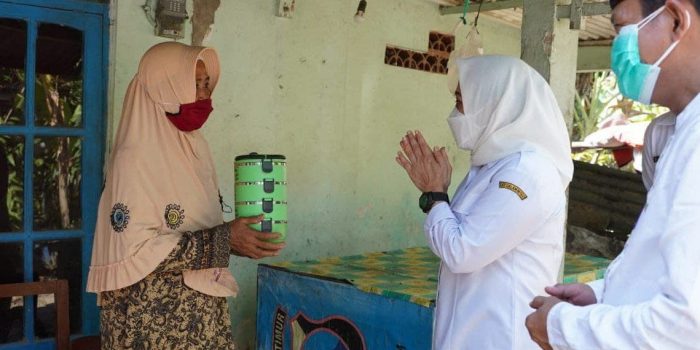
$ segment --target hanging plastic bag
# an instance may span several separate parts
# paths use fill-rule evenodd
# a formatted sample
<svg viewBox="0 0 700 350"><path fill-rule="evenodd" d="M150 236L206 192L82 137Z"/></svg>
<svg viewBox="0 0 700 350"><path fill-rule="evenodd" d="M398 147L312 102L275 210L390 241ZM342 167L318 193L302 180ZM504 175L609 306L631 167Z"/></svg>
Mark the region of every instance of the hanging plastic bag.
<svg viewBox="0 0 700 350"><path fill-rule="evenodd" d="M458 84L459 78L457 63L459 59L476 56L480 56L484 54L483 43L479 32L475 23L470 30L467 35L464 43L460 47L455 49L450 55L447 66L448 70L447 78L448 84L448 88L451 94L455 92ZM453 31L453 33L463 26L461 19Z"/></svg>

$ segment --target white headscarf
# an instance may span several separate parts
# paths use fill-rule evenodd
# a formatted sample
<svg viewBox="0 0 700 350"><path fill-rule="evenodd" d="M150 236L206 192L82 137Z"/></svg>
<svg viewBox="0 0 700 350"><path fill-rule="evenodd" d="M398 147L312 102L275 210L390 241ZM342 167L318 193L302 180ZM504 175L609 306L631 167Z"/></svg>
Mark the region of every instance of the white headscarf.
<svg viewBox="0 0 700 350"><path fill-rule="evenodd" d="M469 118L474 118L474 124L478 129L476 140L472 140L472 164L478 166L496 161L516 152L527 151L534 151L547 157L554 163L561 176L563 187L566 188L571 180L573 172L573 164L570 154L570 142L566 125L552 90L544 79L533 69L520 59L506 56L481 56L461 59L458 63L460 85L465 114Z"/></svg>

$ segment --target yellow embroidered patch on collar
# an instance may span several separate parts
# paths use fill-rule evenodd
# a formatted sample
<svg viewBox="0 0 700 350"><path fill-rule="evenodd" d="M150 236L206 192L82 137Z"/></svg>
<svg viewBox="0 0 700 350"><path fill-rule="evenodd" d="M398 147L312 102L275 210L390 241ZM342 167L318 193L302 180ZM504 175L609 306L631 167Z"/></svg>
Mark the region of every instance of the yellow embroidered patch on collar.
<svg viewBox="0 0 700 350"><path fill-rule="evenodd" d="M511 191L515 193L521 200L525 200L528 197L524 191L519 187L518 186L508 182L501 181L500 183L499 181L499 188L506 189Z"/></svg>

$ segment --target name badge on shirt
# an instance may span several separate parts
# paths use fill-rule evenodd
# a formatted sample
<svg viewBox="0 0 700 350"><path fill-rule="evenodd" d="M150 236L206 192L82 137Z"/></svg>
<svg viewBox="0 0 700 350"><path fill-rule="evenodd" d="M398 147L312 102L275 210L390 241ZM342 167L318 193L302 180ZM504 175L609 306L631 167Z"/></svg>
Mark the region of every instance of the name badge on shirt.
<svg viewBox="0 0 700 350"><path fill-rule="evenodd" d="M526 193L520 188L518 186L508 182L501 181L500 183L499 181L499 188L506 189L511 191L515 193L521 200L525 200L527 197Z"/></svg>

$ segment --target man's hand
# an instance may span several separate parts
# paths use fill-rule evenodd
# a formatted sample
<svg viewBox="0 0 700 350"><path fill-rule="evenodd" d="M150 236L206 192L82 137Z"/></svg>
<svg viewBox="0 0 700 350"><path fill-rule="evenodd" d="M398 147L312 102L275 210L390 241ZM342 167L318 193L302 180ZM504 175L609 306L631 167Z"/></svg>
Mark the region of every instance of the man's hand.
<svg viewBox="0 0 700 350"><path fill-rule="evenodd" d="M437 148L431 149L419 131L413 132L409 131L402 139L400 143L402 150L398 152L396 159L397 163L403 167L416 187L422 192L447 192L450 184L452 168L449 161L445 148Z"/></svg>
<svg viewBox="0 0 700 350"><path fill-rule="evenodd" d="M281 236L277 233L265 233L257 231L249 227L248 225L260 223L264 218L262 215L257 217L239 218L234 220L230 226L231 230L229 236L231 252L238 256L248 257L253 259L257 259L279 255L280 250L285 247L285 243L271 243L266 241L277 239Z"/></svg>
<svg viewBox="0 0 700 350"><path fill-rule="evenodd" d="M548 350L553 349L549 343L547 328L547 319L549 312L554 305L555 305L562 301L553 297L547 297L539 296L534 298L530 305L535 311L526 318L526 325L532 339L536 343L543 349Z"/></svg>
<svg viewBox="0 0 700 350"><path fill-rule="evenodd" d="M545 291L552 296L577 306L585 306L597 303L597 300L594 291L588 284L575 283L577 284L558 284L552 287L546 287Z"/></svg>

